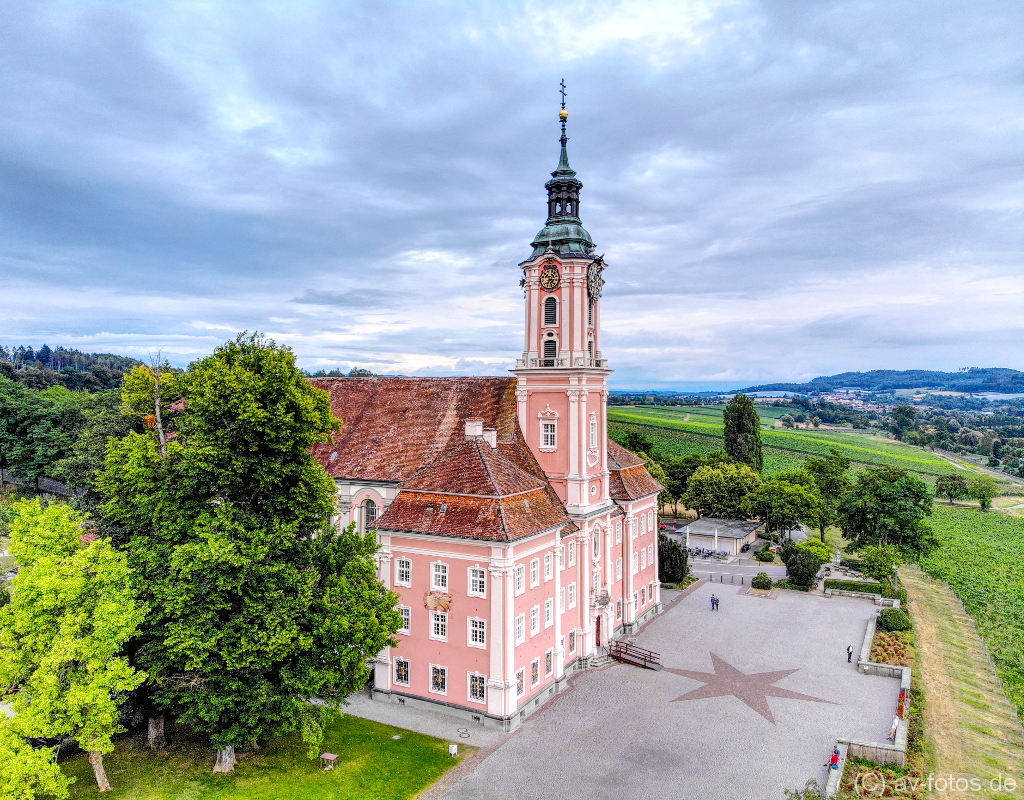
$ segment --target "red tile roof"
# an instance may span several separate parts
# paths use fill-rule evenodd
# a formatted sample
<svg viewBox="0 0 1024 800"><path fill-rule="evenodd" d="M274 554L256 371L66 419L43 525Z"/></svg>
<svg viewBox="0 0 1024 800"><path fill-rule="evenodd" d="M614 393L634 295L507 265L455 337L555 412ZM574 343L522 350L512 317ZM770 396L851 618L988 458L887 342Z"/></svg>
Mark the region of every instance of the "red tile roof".
<svg viewBox="0 0 1024 800"><path fill-rule="evenodd" d="M635 500L658 493L665 488L650 475L646 468L645 463L640 457L611 440L607 441L610 474L609 489L612 500L623 501Z"/></svg>
<svg viewBox="0 0 1024 800"><path fill-rule="evenodd" d="M312 452L333 478L404 482L427 464L432 463L454 444L464 439L466 418L481 418L485 428L497 428L499 441L512 439L516 409L514 378L381 378L315 378L310 383L329 392L333 411L344 423L342 431L335 435L333 444L317 444Z"/></svg>
<svg viewBox="0 0 1024 800"><path fill-rule="evenodd" d="M472 439L455 446L439 459L421 470L409 480L402 483L402 489L429 492L436 492L496 497L518 494L545 488L547 481L523 470L501 452L480 439ZM514 448L501 448L507 452Z"/></svg>

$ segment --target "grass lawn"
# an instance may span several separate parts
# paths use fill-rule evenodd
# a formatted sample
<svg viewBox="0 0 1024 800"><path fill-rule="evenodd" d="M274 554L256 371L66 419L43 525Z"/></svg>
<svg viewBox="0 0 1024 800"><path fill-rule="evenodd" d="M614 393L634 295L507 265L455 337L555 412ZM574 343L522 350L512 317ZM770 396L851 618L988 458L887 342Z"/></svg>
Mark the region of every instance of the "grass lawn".
<svg viewBox="0 0 1024 800"><path fill-rule="evenodd" d="M190 738L179 729L167 731L172 743L166 752L151 754L140 736L119 742L115 751L103 759L114 791L99 794L86 755L79 755L63 764L64 772L77 778L71 789L71 798L100 797L131 800L351 800L397 800L413 797L459 762L449 756L446 741L346 715L328 726L322 750L339 755L336 769L324 773L316 760L308 760L306 749L296 734L272 740L258 752L244 752L239 755L240 762L233 775L212 775L215 753L206 738ZM474 749L462 746L459 751L463 758Z"/></svg>

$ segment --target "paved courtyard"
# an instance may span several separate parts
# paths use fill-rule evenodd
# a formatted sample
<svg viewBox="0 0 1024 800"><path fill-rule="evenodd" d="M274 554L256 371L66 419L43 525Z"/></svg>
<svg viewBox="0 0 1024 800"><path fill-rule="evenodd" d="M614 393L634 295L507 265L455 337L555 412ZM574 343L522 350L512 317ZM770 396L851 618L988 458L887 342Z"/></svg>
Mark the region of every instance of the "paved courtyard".
<svg viewBox="0 0 1024 800"><path fill-rule="evenodd" d="M783 788L801 787L808 778L823 779L832 744L839 737L885 741L900 689L898 680L860 674L845 660L848 643L859 653L867 620L876 612L871 602L850 598L828 598L783 591L775 598L740 595L738 586L703 584L643 630L636 644L660 652L665 669L657 672L620 664L579 675L566 692L549 703L444 795L445 800L583 798L674 798L733 798L781 800ZM719 612L709 610L712 592L722 599Z"/></svg>

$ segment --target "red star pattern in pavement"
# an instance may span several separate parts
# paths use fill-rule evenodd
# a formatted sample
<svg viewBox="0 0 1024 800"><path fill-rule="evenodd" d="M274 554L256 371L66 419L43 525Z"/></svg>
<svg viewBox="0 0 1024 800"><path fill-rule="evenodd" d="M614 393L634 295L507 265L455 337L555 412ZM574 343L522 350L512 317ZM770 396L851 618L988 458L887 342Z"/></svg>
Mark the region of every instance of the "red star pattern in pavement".
<svg viewBox="0 0 1024 800"><path fill-rule="evenodd" d="M775 721L767 701L768 696L822 703L839 704L832 701L818 698L777 687L773 684L797 671L793 669L747 674L741 672L716 654L710 653L715 672L711 673L665 667L663 671L700 681L705 684L677 698L673 702L732 695L775 725Z"/></svg>

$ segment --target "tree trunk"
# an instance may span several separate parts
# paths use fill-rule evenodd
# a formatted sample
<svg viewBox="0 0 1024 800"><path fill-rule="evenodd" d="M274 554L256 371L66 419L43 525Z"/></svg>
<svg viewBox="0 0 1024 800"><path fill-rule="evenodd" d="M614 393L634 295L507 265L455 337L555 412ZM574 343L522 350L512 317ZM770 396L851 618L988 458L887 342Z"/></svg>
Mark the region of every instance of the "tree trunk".
<svg viewBox="0 0 1024 800"><path fill-rule="evenodd" d="M820 537L822 544L826 544L826 528L823 524L819 526L820 533Z"/></svg>
<svg viewBox="0 0 1024 800"><path fill-rule="evenodd" d="M217 759L212 773L232 773L237 762L235 758L235 749L233 745L228 746L217 751Z"/></svg>
<svg viewBox="0 0 1024 800"><path fill-rule="evenodd" d="M99 751L89 751L89 761L92 766L96 780L99 792L111 791L112 787L106 774L103 763L103 754Z"/></svg>
<svg viewBox="0 0 1024 800"><path fill-rule="evenodd" d="M164 720L162 717L158 718L150 717L148 721L148 745L151 750L163 749L166 745L164 725Z"/></svg>

